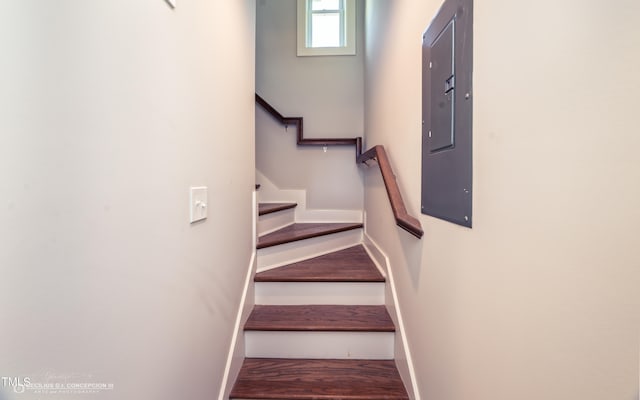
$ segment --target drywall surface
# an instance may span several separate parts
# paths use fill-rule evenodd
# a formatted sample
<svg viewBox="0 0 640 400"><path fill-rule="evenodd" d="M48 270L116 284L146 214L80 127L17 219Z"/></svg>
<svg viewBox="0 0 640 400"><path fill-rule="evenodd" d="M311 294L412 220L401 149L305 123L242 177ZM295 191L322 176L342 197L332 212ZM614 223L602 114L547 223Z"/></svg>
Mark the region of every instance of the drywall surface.
<svg viewBox="0 0 640 400"><path fill-rule="evenodd" d="M252 194L254 182L254 76L255 4L251 1L216 2L180 0L174 10L164 1L117 1L103 2L62 0L54 2L27 0L4 3L0 18L0 111L0 309L2 354L0 376L51 384L113 383L113 389L91 394L72 392L16 394L8 379L0 381L0 399L212 399L218 395L244 280L252 255ZM208 220L189 225L189 186L209 186Z"/></svg>
<svg viewBox="0 0 640 400"><path fill-rule="evenodd" d="M640 90L640 27L635 22L640 3L634 0L542 2L481 1L475 4L474 45L474 226L471 230L420 214L421 80L421 35L439 7L440 1L368 1L366 13L367 37L365 126L369 143L385 144L410 212L419 216L426 233L420 241L394 226L380 175L373 169L366 173L365 207L367 232L390 257L422 399L448 400L519 400L610 399L633 400L638 398L638 335L640 324L640 243L637 232L640 221L640 166L636 95Z"/></svg>
<svg viewBox="0 0 640 400"><path fill-rule="evenodd" d="M308 138L352 138L363 135L364 81L363 67L364 57L363 26L364 2L357 2L357 56L330 56L296 57L296 0L259 0L255 3L257 8L256 41L256 92L285 116L304 118L304 135ZM295 128L287 130L257 105L256 110L256 167L281 189L306 189L308 194L307 206L317 209L361 209L363 202L362 179L355 164L355 150L353 146L341 147L329 147L326 152L320 147L296 146Z"/></svg>
<svg viewBox="0 0 640 400"><path fill-rule="evenodd" d="M287 129L266 112L257 104L255 108L256 122L256 168L266 176L280 189L306 189L307 194L306 205L308 209L363 210L363 180L357 164L355 146L329 146L325 148L318 146L296 146L295 129L290 127Z"/></svg>

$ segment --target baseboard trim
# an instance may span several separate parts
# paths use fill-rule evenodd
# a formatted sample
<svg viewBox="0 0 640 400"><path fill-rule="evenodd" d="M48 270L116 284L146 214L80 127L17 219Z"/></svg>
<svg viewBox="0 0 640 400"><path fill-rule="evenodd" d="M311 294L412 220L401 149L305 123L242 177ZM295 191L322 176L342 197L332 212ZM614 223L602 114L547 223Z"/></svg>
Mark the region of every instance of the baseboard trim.
<svg viewBox="0 0 640 400"><path fill-rule="evenodd" d="M364 239L364 245L365 249L376 265L383 273L389 286L391 297L387 296L387 305L391 310L390 314L396 326L396 342L396 351L395 358L398 369L402 378L405 383L410 382L410 386L407 390L411 399L420 400L420 396L418 386L410 350L408 344L402 316L399 306L398 298L393 273L389 259L385 252L381 248L367 233L365 226Z"/></svg>

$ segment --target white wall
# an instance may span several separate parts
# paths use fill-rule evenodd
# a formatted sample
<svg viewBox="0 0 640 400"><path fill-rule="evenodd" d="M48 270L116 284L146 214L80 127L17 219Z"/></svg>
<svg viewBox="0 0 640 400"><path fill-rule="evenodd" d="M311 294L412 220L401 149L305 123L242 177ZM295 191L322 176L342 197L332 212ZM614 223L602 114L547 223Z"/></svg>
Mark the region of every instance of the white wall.
<svg viewBox="0 0 640 400"><path fill-rule="evenodd" d="M566 400L638 399L638 334L640 323L640 250L637 229L640 223L640 166L637 110L640 87L640 28L636 22L640 4L636 0L515 2L500 0L488 0L475 3L474 56L474 226L472 231L428 216L419 216L426 233L420 241L395 227L378 172L372 169L366 175L365 207L367 231L390 256L422 398L444 400ZM385 144L411 214L420 215L421 81L421 36L441 2L372 0L367 3L367 39L365 124L368 142Z"/></svg>
<svg viewBox="0 0 640 400"><path fill-rule="evenodd" d="M252 255L252 193L254 181L254 1L180 1L174 11L163 1L24 1L3 2L0 17L0 224L0 344L0 375L30 377L32 382L102 382L115 384L114 392L91 395L21 395L14 398L212 399L218 394L245 275ZM209 219L193 226L188 223L188 189L191 184L209 186ZM14 399L12 391L0 388L0 399Z"/></svg>
<svg viewBox="0 0 640 400"><path fill-rule="evenodd" d="M308 138L352 138L363 135L364 83L363 65L364 59L363 25L364 2L357 2L357 56L296 57L296 0L257 0L256 47L256 92L285 116L302 116L304 120L304 135ZM287 130L257 106L256 111L256 167L281 189L308 189L307 202L311 208L361 209L363 200L362 179L355 163L355 150L353 146L341 147L329 147L326 153L319 147L295 146L295 130L291 128Z"/></svg>

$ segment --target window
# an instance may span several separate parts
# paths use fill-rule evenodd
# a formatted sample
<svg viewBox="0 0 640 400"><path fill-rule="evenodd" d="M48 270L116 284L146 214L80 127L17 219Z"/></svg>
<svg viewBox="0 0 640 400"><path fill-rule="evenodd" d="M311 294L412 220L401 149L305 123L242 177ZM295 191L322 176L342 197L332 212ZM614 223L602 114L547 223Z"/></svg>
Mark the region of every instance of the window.
<svg viewBox="0 0 640 400"><path fill-rule="evenodd" d="M298 0L298 21L297 32L298 56L337 55L355 55L355 0Z"/></svg>

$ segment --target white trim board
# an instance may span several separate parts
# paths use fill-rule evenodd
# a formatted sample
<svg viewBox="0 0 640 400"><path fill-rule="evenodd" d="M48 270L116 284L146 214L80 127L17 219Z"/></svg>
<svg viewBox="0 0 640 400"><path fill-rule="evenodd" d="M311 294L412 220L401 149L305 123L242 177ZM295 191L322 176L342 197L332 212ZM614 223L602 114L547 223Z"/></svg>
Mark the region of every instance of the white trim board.
<svg viewBox="0 0 640 400"><path fill-rule="evenodd" d="M412 359L407 339L402 316L399 306L398 298L393 273L388 256L372 238L365 231L363 235L364 237L364 247L378 268L384 271L389 290L391 295L385 296L387 308L396 327L395 361L405 386L410 382L410 387L407 387L411 399L421 400Z"/></svg>

